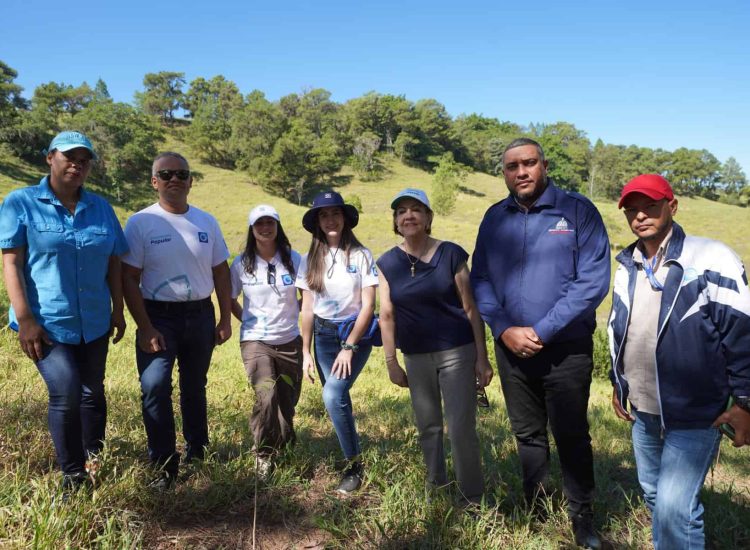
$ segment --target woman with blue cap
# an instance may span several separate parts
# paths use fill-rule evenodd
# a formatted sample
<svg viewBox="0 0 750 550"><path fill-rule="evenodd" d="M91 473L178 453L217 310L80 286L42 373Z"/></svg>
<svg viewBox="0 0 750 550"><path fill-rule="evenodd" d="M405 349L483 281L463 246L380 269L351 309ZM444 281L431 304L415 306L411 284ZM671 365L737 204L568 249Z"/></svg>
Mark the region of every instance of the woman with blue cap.
<svg viewBox="0 0 750 550"><path fill-rule="evenodd" d="M104 199L86 190L84 184L96 155L89 139L79 132L67 131L58 134L51 142L46 159L51 171L38 185L12 191L0 207L0 247L2 251L5 283L11 305L9 316L11 328L17 331L21 349L36 365L47 386L49 394L48 423L63 477L63 489L66 494L82 485L87 479L86 460L95 458L102 449L105 433L106 403L103 383L109 336L114 335L113 344L121 339L125 329L123 309L120 256L128 250L120 224L111 207Z"/></svg>
<svg viewBox="0 0 750 550"><path fill-rule="evenodd" d="M240 339L241 353L246 372L256 396L249 424L254 437L258 474L263 478L269 474L275 454L285 445L295 441L293 419L300 394L302 379L302 343L298 326L299 310L295 277L300 265L300 255L293 250L282 226L278 212L271 205L258 205L249 213L249 228L244 252L235 258L230 268L232 295L232 313L241 322ZM242 306L237 301L237 297L242 294Z"/></svg>
<svg viewBox="0 0 750 550"><path fill-rule="evenodd" d="M456 244L431 237L433 215L427 195L420 189L404 189L392 201L394 232L405 239L379 258L380 322L384 353L390 379L395 384L409 389L427 473L426 488L430 491L448 484L443 443L443 411L446 417L461 505L479 504L485 491L476 428L477 389L488 385L493 375L487 354L483 324L476 306L469 280L468 253ZM396 355L397 344L403 353L406 371L401 368Z"/></svg>
<svg viewBox="0 0 750 550"><path fill-rule="evenodd" d="M298 272L296 286L302 290L302 317L303 365L308 381L314 382L313 372L316 367L323 384L323 399L334 426L342 450L348 464L336 490L343 494L353 492L361 486L363 473L360 443L355 424L349 392L368 359L372 345L361 340L371 326L374 309L377 274L371 252L356 239L352 230L358 224L358 211L351 205L346 204L339 193L328 191L316 195L311 208L303 215L303 227L313 235L309 251L303 259ZM338 335L341 323L352 317L356 318L350 333L344 337ZM314 361L311 351L313 339L315 350Z"/></svg>

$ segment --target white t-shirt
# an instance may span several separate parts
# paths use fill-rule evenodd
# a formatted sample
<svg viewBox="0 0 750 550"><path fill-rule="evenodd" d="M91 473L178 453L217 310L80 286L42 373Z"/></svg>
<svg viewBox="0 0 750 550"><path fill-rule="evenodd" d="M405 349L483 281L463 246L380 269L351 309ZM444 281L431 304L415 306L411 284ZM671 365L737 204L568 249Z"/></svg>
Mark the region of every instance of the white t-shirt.
<svg viewBox="0 0 750 550"><path fill-rule="evenodd" d="M275 284L268 283L268 262L256 255L255 274L251 275L245 271L242 261L242 255L236 256L230 268L233 300L242 293L243 297L243 309L240 338L241 341L261 341L270 345L280 345L290 342L299 335L298 319L299 315L299 307L293 273L289 273L277 252L271 262L275 267ZM291 251L291 259L296 272L299 268L301 257L296 251Z"/></svg>
<svg viewBox="0 0 750 550"><path fill-rule="evenodd" d="M324 279L325 291L321 294L314 292L313 313L319 317L335 322L343 320L361 310L362 305L361 292L362 288L378 285L377 269L371 253L367 248L351 249L348 266L346 260L346 256L343 250L331 249L326 257ZM296 286L304 290L310 290L306 280L307 270L307 254L302 259L297 275Z"/></svg>
<svg viewBox="0 0 750 550"><path fill-rule="evenodd" d="M125 236L131 251L122 258L123 262L142 270L141 291L145 299L176 302L201 300L210 296L214 287L212 268L227 260L229 253L217 221L213 216L191 205L184 215L168 213L157 203L134 214L128 221L125 228Z"/></svg>

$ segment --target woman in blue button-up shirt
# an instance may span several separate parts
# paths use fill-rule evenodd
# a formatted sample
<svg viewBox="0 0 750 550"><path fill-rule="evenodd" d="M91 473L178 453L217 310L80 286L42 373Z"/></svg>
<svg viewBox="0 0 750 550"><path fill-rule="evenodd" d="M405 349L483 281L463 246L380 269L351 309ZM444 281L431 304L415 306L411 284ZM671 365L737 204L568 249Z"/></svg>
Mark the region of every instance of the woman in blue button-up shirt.
<svg viewBox="0 0 750 550"><path fill-rule="evenodd" d="M102 449L106 418L106 404L103 385L109 335L115 334L113 342L120 341L125 329L122 296L120 256L128 250L121 227L111 207L104 199L85 190L83 184L96 157L90 141L81 133L61 132L52 140L47 157L50 172L38 185L16 190L8 195L0 208L0 246L2 250L5 282L11 305L9 316L11 328L17 331L21 349L35 363L47 386L49 394L48 422L59 464L63 473L63 488L67 492L80 486L86 481L86 460L94 458Z"/></svg>

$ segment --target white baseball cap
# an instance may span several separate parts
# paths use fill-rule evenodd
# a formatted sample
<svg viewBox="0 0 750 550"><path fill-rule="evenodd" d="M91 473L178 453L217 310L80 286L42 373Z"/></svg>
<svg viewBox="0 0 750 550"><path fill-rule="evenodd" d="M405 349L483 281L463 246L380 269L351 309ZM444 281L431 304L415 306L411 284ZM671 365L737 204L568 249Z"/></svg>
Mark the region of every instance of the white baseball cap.
<svg viewBox="0 0 750 550"><path fill-rule="evenodd" d="M248 221L250 226L254 225L260 218L265 217L270 217L280 223L280 217L277 211L271 206L262 204L257 206L250 211Z"/></svg>

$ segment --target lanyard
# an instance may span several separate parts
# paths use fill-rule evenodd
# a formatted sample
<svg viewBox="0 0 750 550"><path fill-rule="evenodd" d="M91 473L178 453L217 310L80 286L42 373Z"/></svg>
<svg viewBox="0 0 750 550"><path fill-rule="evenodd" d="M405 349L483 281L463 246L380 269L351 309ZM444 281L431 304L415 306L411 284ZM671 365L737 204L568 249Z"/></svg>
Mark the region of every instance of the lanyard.
<svg viewBox="0 0 750 550"><path fill-rule="evenodd" d="M658 254L653 257L651 264L645 257L643 263L643 268L646 275L651 285L653 290L658 291L663 290L663 286L656 278L654 272L658 262Z"/></svg>

